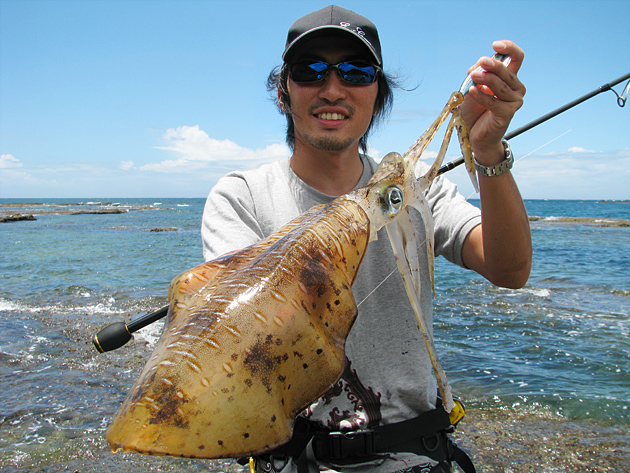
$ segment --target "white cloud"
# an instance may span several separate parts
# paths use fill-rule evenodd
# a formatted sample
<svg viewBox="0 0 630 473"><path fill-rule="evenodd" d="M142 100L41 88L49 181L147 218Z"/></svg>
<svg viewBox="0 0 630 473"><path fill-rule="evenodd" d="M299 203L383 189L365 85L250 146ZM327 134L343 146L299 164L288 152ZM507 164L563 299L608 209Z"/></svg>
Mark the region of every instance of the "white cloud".
<svg viewBox="0 0 630 473"><path fill-rule="evenodd" d="M582 147L575 146L577 147L572 147L568 149L568 152L571 153L593 153L596 151L592 150L588 150Z"/></svg>
<svg viewBox="0 0 630 473"><path fill-rule="evenodd" d="M525 198L563 198L576 199L583 198L590 199L607 198L626 199L630 198L630 149L625 149L607 152L591 151L578 147L573 147L564 152L559 152L547 154L534 154L516 161L513 172Z"/></svg>
<svg viewBox="0 0 630 473"><path fill-rule="evenodd" d="M399 124L404 123L415 123L419 121L433 121L435 117L439 112L439 110L421 109L416 110L404 109L395 109L392 114L388 119L388 122L391 122Z"/></svg>
<svg viewBox="0 0 630 473"><path fill-rule="evenodd" d="M375 148L374 149L368 141L367 151L367 155L371 157L378 162L380 162L382 158L382 156L380 156L381 152Z"/></svg>
<svg viewBox="0 0 630 473"><path fill-rule="evenodd" d="M207 168L213 163L237 161L245 165L258 164L275 160L289 155L289 149L283 144L272 144L264 148L254 150L243 147L230 140L218 140L211 137L197 126L180 126L180 127L168 129L164 136L168 144L155 148L170 151L180 156L176 159L166 160L159 163L152 163L141 166L140 169L161 172L180 172L185 173Z"/></svg>
<svg viewBox="0 0 630 473"><path fill-rule="evenodd" d="M430 150L425 150L422 154L420 159L428 162L428 164L432 165L434 160L438 155L438 151ZM456 159L457 157L452 155L451 159ZM445 161L449 160L447 159L449 158L445 157Z"/></svg>
<svg viewBox="0 0 630 473"><path fill-rule="evenodd" d="M123 170L127 170L133 168L134 164L133 161L121 161L119 168Z"/></svg>
<svg viewBox="0 0 630 473"><path fill-rule="evenodd" d="M9 154L2 154L4 155L0 155L0 169L5 169L22 167L23 164L21 163L19 159L15 158L13 155Z"/></svg>
<svg viewBox="0 0 630 473"><path fill-rule="evenodd" d="M527 146L519 143L512 147L516 154L512 172L522 196L526 199L630 199L630 149L603 151L566 151L550 153L522 153ZM473 190L463 166L460 166L446 174L446 178L454 182L465 197L476 199L480 197Z"/></svg>

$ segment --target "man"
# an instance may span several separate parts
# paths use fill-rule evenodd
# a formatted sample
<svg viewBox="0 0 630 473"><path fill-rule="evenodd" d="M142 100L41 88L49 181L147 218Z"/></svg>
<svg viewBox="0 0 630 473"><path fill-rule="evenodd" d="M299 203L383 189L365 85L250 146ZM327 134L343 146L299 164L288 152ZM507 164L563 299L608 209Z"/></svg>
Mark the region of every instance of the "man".
<svg viewBox="0 0 630 473"><path fill-rule="evenodd" d="M289 30L282 67L271 73L269 83L277 92L279 109L287 118L287 140L293 152L290 158L250 171L229 173L211 191L204 210L202 235L206 261L251 244L271 234L314 205L326 202L366 184L378 164L365 155L368 132L391 104L393 82L382 70L381 48L377 29L366 17L332 5L298 19ZM315 471L319 468L383 473L403 470L419 472L450 471L451 461L458 456L445 432L450 425L438 400L431 365L400 279L392 277L383 283L396 264L386 236L370 243L353 289L356 301L363 301L346 345L348 365L341 380L320 400L300 415L292 443L256 460L257 471ZM529 275L532 253L528 220L524 205L505 160L509 149L501 142L514 112L521 106L525 88L515 76L523 60L523 51L508 40L493 44L495 51L512 56L509 69L495 59L482 58L471 70L481 65L483 70L473 72L472 78L478 85L472 88L461 108L470 132L471 144L480 172L494 176L479 175L481 211L466 202L451 183L440 176L426 192L435 223L435 252L455 263L478 272L495 284L513 288L523 287ZM431 293L424 242L420 242L423 313L432 321ZM423 222L414 214L417 235L424 235Z"/></svg>

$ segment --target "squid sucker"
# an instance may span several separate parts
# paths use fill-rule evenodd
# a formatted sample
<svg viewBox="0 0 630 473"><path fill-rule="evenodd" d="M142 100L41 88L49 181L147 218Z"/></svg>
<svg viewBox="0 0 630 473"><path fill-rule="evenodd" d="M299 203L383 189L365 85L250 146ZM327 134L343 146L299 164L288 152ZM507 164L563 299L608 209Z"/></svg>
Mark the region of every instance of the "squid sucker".
<svg viewBox="0 0 630 473"><path fill-rule="evenodd" d="M169 291L169 314L161 337L144 369L109 426L106 436L112 450L198 458L228 458L260 454L283 444L291 438L295 416L328 391L341 377L346 364L345 341L359 312L351 289L369 242L376 238L377 231L385 225L408 296L429 352L445 409L450 411L454 402L419 307L420 284L417 245L407 206L417 208L425 220L427 252L433 281L433 229L430 212L423 196L441 166L453 129L457 129L468 169L474 169L467 132L458 110L463 97L456 91L434 123L405 154L391 153L384 158L368 184L327 204L313 208L266 239L182 273L172 281ZM440 153L427 173L417 179L414 170L420 156L452 113Z"/></svg>

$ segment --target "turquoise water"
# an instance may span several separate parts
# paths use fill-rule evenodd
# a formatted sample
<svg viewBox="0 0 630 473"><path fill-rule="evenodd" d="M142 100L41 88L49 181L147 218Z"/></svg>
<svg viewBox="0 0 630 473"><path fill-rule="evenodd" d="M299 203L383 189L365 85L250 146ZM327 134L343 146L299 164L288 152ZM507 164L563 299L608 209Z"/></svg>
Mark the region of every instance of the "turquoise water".
<svg viewBox="0 0 630 473"><path fill-rule="evenodd" d="M475 404L503 406L519 405L552 410L571 419L596 419L630 423L630 227L603 227L556 223L551 218L531 223L534 254L532 273L526 287L520 290L510 290L494 287L478 276L452 268L442 260L436 266L438 293L436 309L438 349L455 388ZM581 217L630 219L630 202L562 201L526 201L529 215L548 217Z"/></svg>
<svg viewBox="0 0 630 473"><path fill-rule="evenodd" d="M58 471L61 463L71 471L99 471L104 468L120 472L125 464L136 471L198 471L200 464L214 472L232 469L232 463L207 463L143 457L140 467L132 455L110 455L103 437L105 429L151 351L161 327L159 322L139 332L132 343L114 352L98 355L91 343L91 336L110 322L126 320L165 305L169 282L179 273L202 262L199 229L204 199L108 199L110 203L65 199L41 201L10 207L19 201L0 199L2 213L35 213L38 220L0 223L0 468L4 471ZM630 219L630 202L562 201L527 201L528 213L546 218L532 222L534 262L531 278L523 290L496 289L478 276L439 259L436 264L435 332L437 349L454 391L471 406L488 408L519 407L535 413L551 412L567 419L630 426L630 227L595 226L555 221L553 217L589 217L595 219ZM80 210L127 209L127 214L71 214Z"/></svg>

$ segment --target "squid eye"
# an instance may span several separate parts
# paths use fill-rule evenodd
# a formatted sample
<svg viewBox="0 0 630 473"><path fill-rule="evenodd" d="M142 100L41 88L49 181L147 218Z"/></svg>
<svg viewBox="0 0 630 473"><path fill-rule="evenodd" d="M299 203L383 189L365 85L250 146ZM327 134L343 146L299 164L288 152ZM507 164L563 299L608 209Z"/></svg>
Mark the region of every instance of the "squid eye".
<svg viewBox="0 0 630 473"><path fill-rule="evenodd" d="M402 191L397 187L392 187L388 190L387 197L387 201L389 209L392 214L396 214L402 208L403 204L404 197Z"/></svg>

